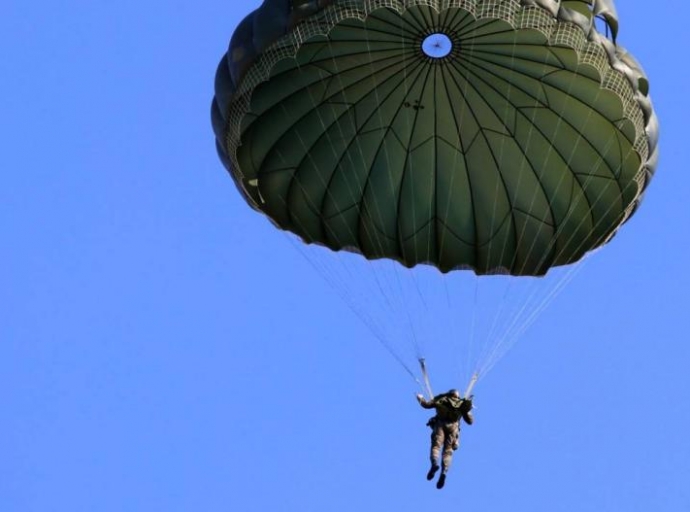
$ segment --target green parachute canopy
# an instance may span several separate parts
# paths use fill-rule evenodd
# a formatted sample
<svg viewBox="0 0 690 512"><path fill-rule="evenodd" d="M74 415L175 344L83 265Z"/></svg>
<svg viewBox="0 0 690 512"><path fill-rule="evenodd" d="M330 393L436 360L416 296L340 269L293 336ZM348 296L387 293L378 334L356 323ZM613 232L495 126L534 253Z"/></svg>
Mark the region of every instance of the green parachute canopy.
<svg viewBox="0 0 690 512"><path fill-rule="evenodd" d="M616 41L619 26L612 0L266 0L238 26L217 71L212 115L219 155L248 204L268 216L276 226L299 235L305 242L358 252L368 259L390 258L410 267L425 262L445 271L466 268L480 274L544 275L551 267L572 263L609 240L636 209L656 165L658 125L648 95L648 82L638 63Z"/></svg>

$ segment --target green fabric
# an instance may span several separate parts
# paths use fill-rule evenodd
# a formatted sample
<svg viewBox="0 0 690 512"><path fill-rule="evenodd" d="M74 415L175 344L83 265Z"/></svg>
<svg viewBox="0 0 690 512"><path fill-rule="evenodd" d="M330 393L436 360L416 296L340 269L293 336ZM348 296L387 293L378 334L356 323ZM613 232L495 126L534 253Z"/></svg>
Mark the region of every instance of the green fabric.
<svg viewBox="0 0 690 512"><path fill-rule="evenodd" d="M586 0L565 0L561 2L562 7L564 7L573 10L590 18L592 17L591 4L593 2Z"/></svg>
<svg viewBox="0 0 690 512"><path fill-rule="evenodd" d="M583 27L556 19L544 8L497 2L454 2L464 7L434 8L419 0L402 12L379 6L385 2L355 2L362 10L344 9L345 2L311 2L312 16L294 21L292 28L277 14L270 30L286 33L261 50L236 44L231 51L236 57L229 68L219 67L214 105L214 126L222 159L248 203L268 216L278 227L292 231L308 242L360 252L367 258L392 258L407 266L428 262L443 271L469 267L478 274L542 275L552 266L569 264L609 240L636 207L653 169L657 143L649 128L655 120L639 90L644 75L615 71L602 44L590 41ZM430 58L421 49L423 39L436 31L450 36L454 47L445 58ZM564 1L562 6L591 14L591 2ZM256 30L243 21L241 41ZM278 2L270 2L275 13L282 13Z"/></svg>

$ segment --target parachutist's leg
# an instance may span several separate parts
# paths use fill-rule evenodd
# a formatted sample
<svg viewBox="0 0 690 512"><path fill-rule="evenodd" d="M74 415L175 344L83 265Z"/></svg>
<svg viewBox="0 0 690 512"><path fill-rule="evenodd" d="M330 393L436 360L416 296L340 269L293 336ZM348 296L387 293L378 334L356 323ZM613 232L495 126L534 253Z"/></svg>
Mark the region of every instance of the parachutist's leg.
<svg viewBox="0 0 690 512"><path fill-rule="evenodd" d="M459 447L460 436L460 432L459 428L457 428L455 433L452 437L452 447L453 451L456 451Z"/></svg>
<svg viewBox="0 0 690 512"><path fill-rule="evenodd" d="M444 487L447 472L451 464L453 452L452 448L452 444L449 440L449 436L446 436L444 444L442 459L441 469L441 473L438 480L436 486L438 490Z"/></svg>
<svg viewBox="0 0 690 512"><path fill-rule="evenodd" d="M452 462L453 452L457 445L459 433L459 425L456 423L444 425L445 434L444 438L443 449L442 463L441 467L443 476L448 472Z"/></svg>
<svg viewBox="0 0 690 512"><path fill-rule="evenodd" d="M431 444L430 457L431 467L427 475L427 480L432 480L439 467L438 462L442 446L444 445L445 439L445 435L443 427L440 425L433 426L431 437Z"/></svg>
<svg viewBox="0 0 690 512"><path fill-rule="evenodd" d="M446 474L451 466L453 454L452 445L449 443L445 443L444 446L442 459L441 466L442 474Z"/></svg>
<svg viewBox="0 0 690 512"><path fill-rule="evenodd" d="M438 425L433 428L431 436L431 442L430 459L432 466L437 466L442 447L445 442L445 434L444 429L442 425Z"/></svg>

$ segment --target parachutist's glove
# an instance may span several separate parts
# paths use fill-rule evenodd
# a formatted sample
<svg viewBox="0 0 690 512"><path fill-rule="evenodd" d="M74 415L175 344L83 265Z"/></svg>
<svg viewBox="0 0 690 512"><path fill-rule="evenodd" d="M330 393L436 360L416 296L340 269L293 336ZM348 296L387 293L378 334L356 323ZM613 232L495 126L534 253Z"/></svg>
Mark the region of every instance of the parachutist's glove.
<svg viewBox="0 0 690 512"><path fill-rule="evenodd" d="M424 399L423 395L418 393L417 395L416 393L416 398L419 403L421 403Z"/></svg>
<svg viewBox="0 0 690 512"><path fill-rule="evenodd" d="M463 400L463 402L462 407L464 412L468 412L472 410L473 406L473 402L472 397L471 395L470 397Z"/></svg>

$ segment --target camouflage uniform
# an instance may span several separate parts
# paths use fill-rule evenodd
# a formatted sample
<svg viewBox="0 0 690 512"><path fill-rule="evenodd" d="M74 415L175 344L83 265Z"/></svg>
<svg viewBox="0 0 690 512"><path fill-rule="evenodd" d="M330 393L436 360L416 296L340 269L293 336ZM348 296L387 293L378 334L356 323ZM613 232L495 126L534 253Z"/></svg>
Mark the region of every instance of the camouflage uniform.
<svg viewBox="0 0 690 512"><path fill-rule="evenodd" d="M449 469L452 461L453 451L459 447L460 423L461 418L468 424L473 424L473 417L471 413L472 405L471 399L462 399L457 391L451 390L450 392L436 396L430 401L425 399L419 394L418 398L421 406L427 409L436 409L436 415L426 424L432 428L430 458L432 467L427 477L430 481L439 467L438 463L439 457L442 452L441 467L441 476L437 487L442 487L445 480L445 475Z"/></svg>

